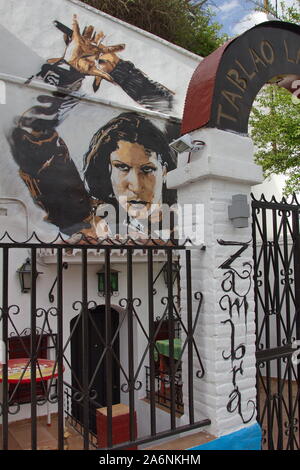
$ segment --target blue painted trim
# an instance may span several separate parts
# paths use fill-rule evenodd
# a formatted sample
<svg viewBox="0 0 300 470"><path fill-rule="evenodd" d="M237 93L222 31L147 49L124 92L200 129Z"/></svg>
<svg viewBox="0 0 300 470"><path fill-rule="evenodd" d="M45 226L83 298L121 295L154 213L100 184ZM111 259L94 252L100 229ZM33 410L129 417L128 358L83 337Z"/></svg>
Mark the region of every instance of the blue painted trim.
<svg viewBox="0 0 300 470"><path fill-rule="evenodd" d="M188 449L189 450L261 450L261 446L262 434L261 429L258 423L244 428L240 430L233 433L222 436L221 437L202 445Z"/></svg>

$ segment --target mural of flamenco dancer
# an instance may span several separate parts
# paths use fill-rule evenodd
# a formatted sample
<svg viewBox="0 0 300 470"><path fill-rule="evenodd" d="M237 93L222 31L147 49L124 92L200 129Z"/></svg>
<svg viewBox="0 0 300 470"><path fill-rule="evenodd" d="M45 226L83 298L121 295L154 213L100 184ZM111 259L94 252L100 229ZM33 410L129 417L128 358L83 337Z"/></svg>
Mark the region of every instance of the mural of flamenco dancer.
<svg viewBox="0 0 300 470"><path fill-rule="evenodd" d="M74 83L81 80L86 76L94 76L93 91L97 91L103 79L113 84L118 85L135 101L149 109L154 109L162 112L171 110L173 106L173 102L174 92L162 85L149 79L143 72L136 68L132 62L122 60L115 53L125 50L126 44L121 44L110 46L105 46L102 42L105 36L103 32L96 33L93 26L85 27L81 35L76 15L73 15L73 26L72 30L58 21L54 21L55 26L64 33L64 39L66 46L63 57L57 58L52 58L47 60L47 64L43 65L40 72L36 75L30 78L28 81L35 77L42 77L44 81L55 85L64 87L70 85L70 81ZM62 73L62 66L70 65L69 73Z"/></svg>
<svg viewBox="0 0 300 470"><path fill-rule="evenodd" d="M103 79L118 85L136 102L148 108L159 110L172 108L173 93L162 85L151 80L130 62L121 60L116 53L124 49L124 44L106 46L102 43L104 36L103 32L96 33L93 26L86 27L81 35L76 16L74 14L72 30L56 21L56 26L63 32L66 45L64 55L60 58L47 60L35 77L61 88L66 92L57 91L47 95L38 95L37 104L18 117L9 139L13 156L20 169L19 174L27 186L35 203L46 212L45 220L55 225L75 243L82 236L92 242L100 238L120 233L120 224L126 225L127 236L146 237L150 234L143 224L150 218L160 220L162 203L170 205L176 202L176 191L166 189L166 173L177 166L168 142L178 135L180 125L168 123L164 133L148 119L138 112L122 113L105 124L93 135L84 158L84 180L82 180L65 143L56 130L67 113L73 110L80 100L73 92L79 90L86 76L94 77L93 88L96 93ZM112 233L103 215L99 215L99 209L110 203L117 210L117 222Z"/></svg>

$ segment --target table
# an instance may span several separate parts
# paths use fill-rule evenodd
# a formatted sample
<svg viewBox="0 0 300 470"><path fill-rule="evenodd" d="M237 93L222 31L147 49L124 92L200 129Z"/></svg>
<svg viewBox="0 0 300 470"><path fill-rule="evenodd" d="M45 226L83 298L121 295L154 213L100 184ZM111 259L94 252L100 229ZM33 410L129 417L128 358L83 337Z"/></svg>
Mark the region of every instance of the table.
<svg viewBox="0 0 300 470"><path fill-rule="evenodd" d="M155 359L157 361L157 352L158 350L160 363L159 365L161 384L160 388L160 392L165 396L165 377L167 369L166 362L166 358L170 357L170 343L168 339L156 341L156 346L157 350L154 351ZM178 361L180 359L182 348L181 343L181 339L177 338L173 339L174 351L174 360Z"/></svg>
<svg viewBox="0 0 300 470"><path fill-rule="evenodd" d="M169 339L164 339L166 340L160 340L155 342L159 354L164 356L169 357ZM181 339L177 338L176 337L173 341L174 347L174 359L177 360L180 358L181 350Z"/></svg>
<svg viewBox="0 0 300 470"><path fill-rule="evenodd" d="M8 360L8 383L16 384L18 383L23 384L31 382L31 366L29 358L19 358ZM56 362L57 361L45 359L37 359L36 370L36 382L47 381L58 376L58 368ZM47 399L47 423L50 427L51 423L51 414L49 408L49 403ZM0 383L3 381L2 364L0 364Z"/></svg>

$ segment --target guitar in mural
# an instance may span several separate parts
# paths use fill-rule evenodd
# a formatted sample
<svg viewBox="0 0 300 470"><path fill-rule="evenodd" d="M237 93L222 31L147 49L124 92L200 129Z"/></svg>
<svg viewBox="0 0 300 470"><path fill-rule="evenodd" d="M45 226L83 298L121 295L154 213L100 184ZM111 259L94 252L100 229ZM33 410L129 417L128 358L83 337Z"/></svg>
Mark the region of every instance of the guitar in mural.
<svg viewBox="0 0 300 470"><path fill-rule="evenodd" d="M93 26L87 26L81 35L77 19L74 15L72 30L57 22L56 26L64 32L66 47L63 57L49 59L35 77L64 90L37 96L38 104L29 109L19 116L9 138L13 156L20 169L19 174L29 190L34 202L46 212L45 220L55 225L74 242L83 237L95 243L100 237L112 236L112 228L107 224L102 210L109 204L114 207L118 215L116 225L113 229L113 235L119 234L121 227L126 226L126 236L146 237L150 234L143 224L150 218L159 224L162 203L170 205L176 202L176 191L165 189L166 173L177 166L168 142L178 135L180 124L167 124L165 132L161 131L151 120L136 112L123 113L101 126L93 136L84 158L84 179L80 177L78 170L70 155L66 144L59 134L57 128L68 113L73 112L80 99L77 95L86 76L94 76L93 89L97 91L103 80L120 85L126 93L145 106L160 109L162 103L172 106L173 94L163 86L150 80L130 62L123 61L117 57L116 52L123 50L126 45L103 46L103 32L96 33Z"/></svg>

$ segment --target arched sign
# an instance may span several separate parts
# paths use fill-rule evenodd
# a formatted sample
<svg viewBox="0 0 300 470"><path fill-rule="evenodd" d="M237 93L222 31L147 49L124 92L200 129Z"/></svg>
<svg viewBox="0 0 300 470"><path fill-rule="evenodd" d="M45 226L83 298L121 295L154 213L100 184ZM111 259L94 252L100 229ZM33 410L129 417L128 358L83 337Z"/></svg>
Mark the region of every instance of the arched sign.
<svg viewBox="0 0 300 470"><path fill-rule="evenodd" d="M248 130L248 121L253 101L262 86L275 77L289 75L300 76L300 27L294 24L276 21L272 21L257 25L232 41L226 43L202 61L195 71L190 82L187 94L181 132L184 134L205 126L245 134Z"/></svg>

